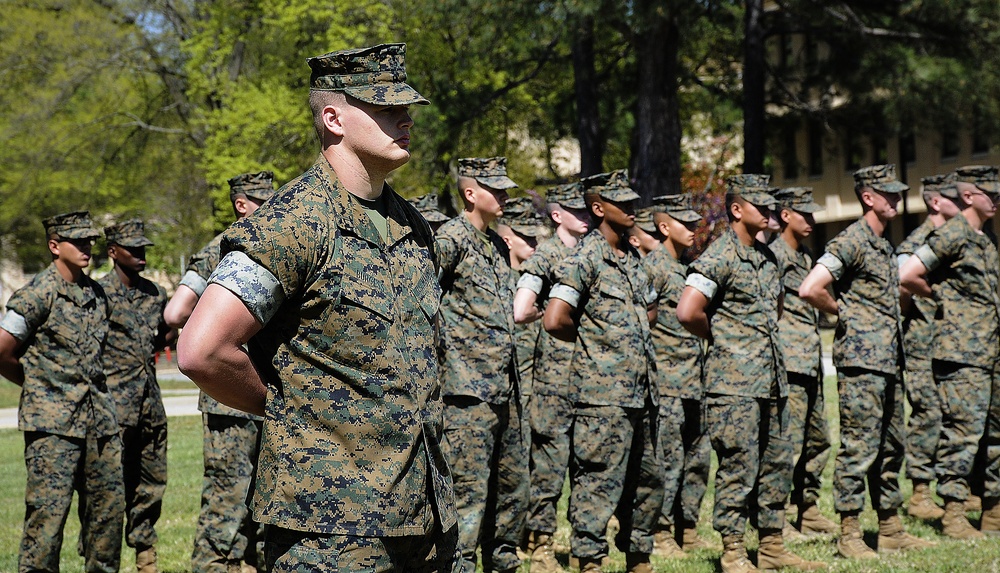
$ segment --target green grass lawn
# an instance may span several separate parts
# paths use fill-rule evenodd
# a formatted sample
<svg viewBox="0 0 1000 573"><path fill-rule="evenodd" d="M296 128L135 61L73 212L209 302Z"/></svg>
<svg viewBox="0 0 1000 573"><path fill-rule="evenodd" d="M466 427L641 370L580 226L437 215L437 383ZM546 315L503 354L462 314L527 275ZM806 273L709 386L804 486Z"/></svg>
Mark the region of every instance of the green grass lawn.
<svg viewBox="0 0 1000 573"><path fill-rule="evenodd" d="M201 424L199 416L170 418L168 455L170 475L162 517L158 525L161 540L158 548L161 571L165 573L189 572L189 560L199 505L202 467L201 452ZM857 563L837 558L833 540L823 539L789 545L802 556L830 563L831 571L857 573L950 572L1000 572L1000 539L966 543L944 540L933 527L904 517L908 529L919 536L940 541L937 547L922 551L884 557L873 563ZM0 430L0 572L15 571L18 546L24 509L23 504L24 487L23 438L17 430ZM653 567L658 572L715 573L719 552L702 551L685 560L667 560L653 556ZM72 573L83 571L83 560L74 553L79 527L74 508L66 528L66 538L62 554L62 571ZM829 516L834 517L831 487L833 459L827 467L820 507ZM829 377L825 384L828 414L834 433L837 428L835 378ZM710 487L702 507L702 518L699 527L703 535L720 539L710 528L712 491ZM560 525L556 537L558 543L568 545L569 529L564 517L567 502L565 494L560 503ZM863 513L862 520L869 544L874 544L877 528L875 513L870 510ZM608 571L625 571L624 556L613 550ZM134 553L126 548L122 561L122 572L134 572ZM755 533L748 534L748 548L756 550ZM909 481L903 483L904 493L909 496ZM527 573L529 567L526 563L520 571Z"/></svg>

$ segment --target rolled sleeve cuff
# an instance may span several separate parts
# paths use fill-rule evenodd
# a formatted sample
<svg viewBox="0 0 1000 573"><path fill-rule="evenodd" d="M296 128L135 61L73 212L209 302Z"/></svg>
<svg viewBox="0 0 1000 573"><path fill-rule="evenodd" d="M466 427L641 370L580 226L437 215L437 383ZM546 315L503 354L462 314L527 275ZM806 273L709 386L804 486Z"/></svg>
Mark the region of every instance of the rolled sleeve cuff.
<svg viewBox="0 0 1000 573"><path fill-rule="evenodd" d="M285 295L279 281L269 270L252 260L244 252L234 251L226 254L209 279L209 284L217 284L229 290L242 300L254 317L262 324L267 324L277 311L285 299Z"/></svg>
<svg viewBox="0 0 1000 573"><path fill-rule="evenodd" d="M937 268L940 264L940 260L930 247L928 245L924 244L916 250L914 254L924 265L929 272Z"/></svg>
<svg viewBox="0 0 1000 573"><path fill-rule="evenodd" d="M691 286L703 294L706 298L710 300L714 299L718 289L718 284L707 277L699 273L693 273L687 276L686 286Z"/></svg>
<svg viewBox="0 0 1000 573"><path fill-rule="evenodd" d="M529 290L537 295L541 293L544 285L543 279L533 274L524 274L519 279L516 286L517 289L525 289Z"/></svg>
<svg viewBox="0 0 1000 573"><path fill-rule="evenodd" d="M189 270L185 272L179 284L188 287L200 297L204 292L207 287L208 283L204 278L194 271Z"/></svg>
<svg viewBox="0 0 1000 573"><path fill-rule="evenodd" d="M898 268L902 268L912 255L904 253L897 255L897 264Z"/></svg>
<svg viewBox="0 0 1000 573"><path fill-rule="evenodd" d="M834 279L838 280L842 277L844 270L844 266L842 261L834 255L826 253L817 260L817 264L822 265L829 271Z"/></svg>
<svg viewBox="0 0 1000 573"><path fill-rule="evenodd" d="M656 304L658 300L658 294L654 288L650 287L646 295L645 300L647 306Z"/></svg>
<svg viewBox="0 0 1000 573"><path fill-rule="evenodd" d="M578 308L579 301L581 296L580 292L568 286L561 284L557 284L550 290L550 298L557 298L566 302L574 308Z"/></svg>
<svg viewBox="0 0 1000 573"><path fill-rule="evenodd" d="M24 317L15 311L9 310L0 322L0 327L9 333L20 342L25 340L29 337L30 333L27 323Z"/></svg>

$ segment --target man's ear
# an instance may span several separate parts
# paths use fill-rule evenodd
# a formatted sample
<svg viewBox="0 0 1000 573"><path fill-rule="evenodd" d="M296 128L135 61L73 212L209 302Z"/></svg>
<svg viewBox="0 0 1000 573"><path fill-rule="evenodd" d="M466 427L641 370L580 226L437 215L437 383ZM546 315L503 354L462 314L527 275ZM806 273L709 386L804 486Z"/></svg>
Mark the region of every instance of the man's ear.
<svg viewBox="0 0 1000 573"><path fill-rule="evenodd" d="M670 235L669 230L669 225L666 221L662 221L657 224L657 229L662 236L664 240L668 239Z"/></svg>
<svg viewBox="0 0 1000 573"><path fill-rule="evenodd" d="M628 234L628 241L634 248L638 250L640 248L641 244L641 243L638 237L632 234Z"/></svg>
<svg viewBox="0 0 1000 573"><path fill-rule="evenodd" d="M344 132L342 121L342 115L338 109L332 104L327 104L321 111L321 119L327 131L329 131L332 135L343 138Z"/></svg>
<svg viewBox="0 0 1000 573"><path fill-rule="evenodd" d="M591 202L590 207L591 213L595 216L599 218L603 218L605 214L603 207L603 203L599 200Z"/></svg>
<svg viewBox="0 0 1000 573"><path fill-rule="evenodd" d="M781 220L787 224L790 220L790 214L788 210L789 209L782 209L780 210L780 214L779 216Z"/></svg>
<svg viewBox="0 0 1000 573"><path fill-rule="evenodd" d="M47 245L48 243L48 248L51 254L58 257L60 252L59 247L59 241L56 239L49 239Z"/></svg>
<svg viewBox="0 0 1000 573"><path fill-rule="evenodd" d="M860 193L860 197L863 204L869 207L874 207L874 199L873 197L874 191L869 188L867 188Z"/></svg>

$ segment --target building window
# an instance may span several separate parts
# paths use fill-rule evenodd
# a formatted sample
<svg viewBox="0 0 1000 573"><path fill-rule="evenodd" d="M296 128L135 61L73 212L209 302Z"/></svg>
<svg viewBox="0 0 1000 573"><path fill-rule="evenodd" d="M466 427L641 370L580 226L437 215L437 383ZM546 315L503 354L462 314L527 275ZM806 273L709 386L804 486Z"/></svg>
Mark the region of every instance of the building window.
<svg viewBox="0 0 1000 573"><path fill-rule="evenodd" d="M849 130L846 134L844 140L844 146L845 168L849 171L853 171L859 169L863 159L862 154L863 150L860 143L860 139L855 132Z"/></svg>
<svg viewBox="0 0 1000 573"><path fill-rule="evenodd" d="M916 141L914 133L910 132L900 136L900 147L901 161L910 164L916 162Z"/></svg>
<svg viewBox="0 0 1000 573"><path fill-rule="evenodd" d="M823 126L817 121L810 121L808 127L808 163L809 175L814 177L823 175Z"/></svg>
<svg viewBox="0 0 1000 573"><path fill-rule="evenodd" d="M982 122L977 120L978 121L974 121L974 126L972 132L972 153L976 155L984 155L989 153L991 146L991 144L988 131L983 127Z"/></svg>
<svg viewBox="0 0 1000 573"><path fill-rule="evenodd" d="M883 164L888 163L888 148L886 138L882 135L874 135L872 138L872 164Z"/></svg>
<svg viewBox="0 0 1000 573"><path fill-rule="evenodd" d="M960 142L957 130L950 128L941 133L942 140L941 155L942 159L953 159L957 157L960 151Z"/></svg>
<svg viewBox="0 0 1000 573"><path fill-rule="evenodd" d="M789 180L798 178L799 174L799 166L797 154L797 147L796 128L789 126L784 129L783 153L782 162L784 179Z"/></svg>

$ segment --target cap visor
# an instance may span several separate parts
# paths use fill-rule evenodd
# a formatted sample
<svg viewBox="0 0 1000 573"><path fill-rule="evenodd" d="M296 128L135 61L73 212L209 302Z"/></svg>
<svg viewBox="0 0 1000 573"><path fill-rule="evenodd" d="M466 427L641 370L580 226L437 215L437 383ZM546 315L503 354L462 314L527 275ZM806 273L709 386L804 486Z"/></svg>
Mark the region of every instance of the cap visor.
<svg viewBox="0 0 1000 573"><path fill-rule="evenodd" d="M750 192L748 193L741 193L739 196L744 200L756 206L771 208L775 207L779 204L774 197L767 193L758 193Z"/></svg>
<svg viewBox="0 0 1000 573"><path fill-rule="evenodd" d="M421 213L424 217L426 221L431 222L444 222L450 219L444 214L440 212L435 210L436 211L425 211Z"/></svg>
<svg viewBox="0 0 1000 573"><path fill-rule="evenodd" d="M665 211L674 219L686 223L696 222L704 218L699 214L692 210L684 210L675 212L669 211Z"/></svg>
<svg viewBox="0 0 1000 573"><path fill-rule="evenodd" d="M140 237L136 238L132 238L124 239L117 241L117 245L118 244L125 247L135 248L136 247L153 246L154 244L152 241L145 237Z"/></svg>
<svg viewBox="0 0 1000 573"><path fill-rule="evenodd" d="M640 195L631 189L617 189L612 191L601 191L600 196L606 200L616 202L626 202L640 199Z"/></svg>
<svg viewBox="0 0 1000 573"><path fill-rule="evenodd" d="M825 210L822 206L814 202L808 202L810 203L798 204L794 204L789 207L793 210L802 213L814 213Z"/></svg>
<svg viewBox="0 0 1000 573"><path fill-rule="evenodd" d="M429 101L422 96L413 88L407 84L401 83L381 83L373 86L353 87L347 87L343 88L344 93L366 103L377 105L429 105Z"/></svg>
<svg viewBox="0 0 1000 573"><path fill-rule="evenodd" d="M505 176L498 176L486 177L478 176L473 178L479 183L496 190L503 190L516 188L519 186L512 180Z"/></svg>
<svg viewBox="0 0 1000 573"><path fill-rule="evenodd" d="M901 182L895 181L894 182L880 183L874 183L870 185L873 189L884 193L899 194L909 191L909 186Z"/></svg>
<svg viewBox="0 0 1000 573"><path fill-rule="evenodd" d="M982 191L987 193L996 194L1000 193L1000 182L979 182L974 185Z"/></svg>
<svg viewBox="0 0 1000 573"><path fill-rule="evenodd" d="M85 228L78 228L69 230L57 233L59 236L66 239L96 239L101 237L101 233L95 229Z"/></svg>

